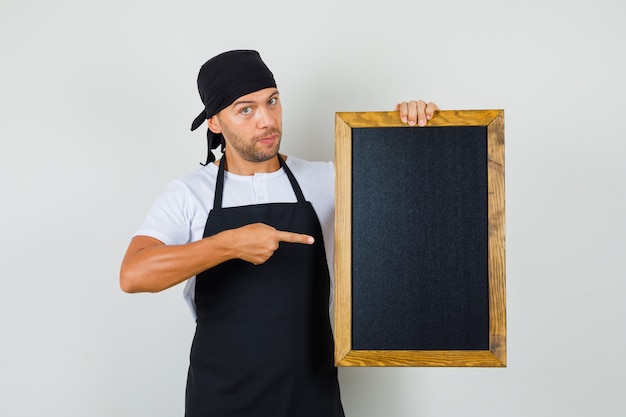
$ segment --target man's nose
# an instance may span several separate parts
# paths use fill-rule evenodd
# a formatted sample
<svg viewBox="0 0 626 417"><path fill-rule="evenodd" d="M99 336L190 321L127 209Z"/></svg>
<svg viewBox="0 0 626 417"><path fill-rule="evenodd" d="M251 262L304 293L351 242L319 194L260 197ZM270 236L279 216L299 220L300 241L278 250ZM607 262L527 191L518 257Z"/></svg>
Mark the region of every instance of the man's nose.
<svg viewBox="0 0 626 417"><path fill-rule="evenodd" d="M265 128L273 126L276 122L274 117L272 113L269 109L263 107L257 108L257 115L258 119L257 123L259 128Z"/></svg>

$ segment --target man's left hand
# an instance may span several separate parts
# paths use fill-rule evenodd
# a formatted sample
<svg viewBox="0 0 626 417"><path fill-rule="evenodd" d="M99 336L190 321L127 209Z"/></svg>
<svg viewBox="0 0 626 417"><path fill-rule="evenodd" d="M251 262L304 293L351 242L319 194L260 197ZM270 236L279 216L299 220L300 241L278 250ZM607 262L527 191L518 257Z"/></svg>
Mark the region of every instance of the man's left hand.
<svg viewBox="0 0 626 417"><path fill-rule="evenodd" d="M407 123L411 126L417 125L421 127L425 126L429 120L433 117L435 111L440 110L436 104L432 102L426 102L422 100L412 101L397 103L395 110L400 112L400 115L402 122Z"/></svg>

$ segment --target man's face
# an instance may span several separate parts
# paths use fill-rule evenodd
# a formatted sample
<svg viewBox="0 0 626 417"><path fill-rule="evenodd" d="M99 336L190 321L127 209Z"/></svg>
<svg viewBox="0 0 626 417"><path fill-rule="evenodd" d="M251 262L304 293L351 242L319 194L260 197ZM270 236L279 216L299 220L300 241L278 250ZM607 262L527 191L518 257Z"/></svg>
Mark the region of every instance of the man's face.
<svg viewBox="0 0 626 417"><path fill-rule="evenodd" d="M268 88L245 95L239 98L232 104L210 119L209 126L214 133L222 133L226 142L226 148L231 162L231 156L241 158L249 162L263 162L274 158L278 152L282 135L282 106L279 99L279 91L275 88Z"/></svg>

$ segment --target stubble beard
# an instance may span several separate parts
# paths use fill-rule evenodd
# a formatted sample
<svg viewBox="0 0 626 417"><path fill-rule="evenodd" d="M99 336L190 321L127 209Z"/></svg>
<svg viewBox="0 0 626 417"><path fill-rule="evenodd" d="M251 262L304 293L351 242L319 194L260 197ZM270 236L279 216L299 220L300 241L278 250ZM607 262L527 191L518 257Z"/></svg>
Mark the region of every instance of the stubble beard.
<svg viewBox="0 0 626 417"><path fill-rule="evenodd" d="M231 132L225 132L228 136L226 150L229 146L245 160L249 162L265 162L275 157L278 153L282 136L281 130L277 128L267 129L263 134L255 136L249 140L245 140ZM269 137L270 136L276 136L277 138L276 142L270 147L263 146L261 143L260 147L258 143L260 139Z"/></svg>

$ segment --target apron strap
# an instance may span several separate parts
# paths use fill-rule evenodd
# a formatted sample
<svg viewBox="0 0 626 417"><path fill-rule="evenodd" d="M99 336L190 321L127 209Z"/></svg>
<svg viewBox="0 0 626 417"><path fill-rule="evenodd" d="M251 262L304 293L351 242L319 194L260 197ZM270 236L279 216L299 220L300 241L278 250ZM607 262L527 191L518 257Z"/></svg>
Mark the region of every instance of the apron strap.
<svg viewBox="0 0 626 417"><path fill-rule="evenodd" d="M226 154L225 152L219 164L214 196L214 201L213 208L222 208L224 181L224 174L226 162ZM289 180L295 194L298 202L301 203L305 202L304 195L295 177L284 161L280 154L277 154L280 166L285 172Z"/></svg>
<svg viewBox="0 0 626 417"><path fill-rule="evenodd" d="M297 200L300 203L306 202L303 193L297 181L280 154L277 154L281 167L283 168L288 177L294 192L296 194Z"/></svg>
<svg viewBox="0 0 626 417"><path fill-rule="evenodd" d="M214 201L213 208L221 209L222 207L223 188L224 180L224 174L226 162L226 155L225 152L219 162L218 173L216 181L214 196Z"/></svg>

